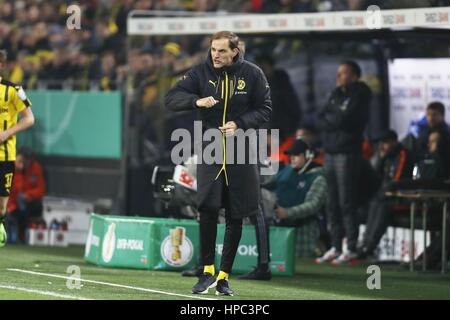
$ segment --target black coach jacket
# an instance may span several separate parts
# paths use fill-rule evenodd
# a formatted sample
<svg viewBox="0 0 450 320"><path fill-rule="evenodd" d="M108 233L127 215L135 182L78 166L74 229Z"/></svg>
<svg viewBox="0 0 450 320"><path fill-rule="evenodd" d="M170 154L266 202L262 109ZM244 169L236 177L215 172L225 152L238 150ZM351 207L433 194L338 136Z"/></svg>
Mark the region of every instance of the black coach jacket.
<svg viewBox="0 0 450 320"><path fill-rule="evenodd" d="M201 120L203 129L218 128L228 121L234 121L240 130L257 129L271 118L272 106L269 85L261 69L252 63L245 61L240 52L234 59L232 65L217 69L213 67L210 51L205 62L195 66L186 73L166 95L165 100L166 106L174 111L197 110L199 120ZM220 206L210 195L218 174L225 167L226 171L220 173L226 175L228 185L230 210L232 218L243 218L254 214L258 211L260 193L259 170L257 164L237 164L199 164L197 168L197 204L200 210L203 206L214 207ZM220 102L210 108L197 108L196 103L197 99L212 96Z"/></svg>
<svg viewBox="0 0 450 320"><path fill-rule="evenodd" d="M364 83L359 81L350 85L344 93L339 87L333 91L330 96L327 104L318 114L316 123L319 130L323 132L323 146L326 153L334 154L343 153L357 153L362 151L363 133L368 122L370 102L372 94L370 88Z"/></svg>

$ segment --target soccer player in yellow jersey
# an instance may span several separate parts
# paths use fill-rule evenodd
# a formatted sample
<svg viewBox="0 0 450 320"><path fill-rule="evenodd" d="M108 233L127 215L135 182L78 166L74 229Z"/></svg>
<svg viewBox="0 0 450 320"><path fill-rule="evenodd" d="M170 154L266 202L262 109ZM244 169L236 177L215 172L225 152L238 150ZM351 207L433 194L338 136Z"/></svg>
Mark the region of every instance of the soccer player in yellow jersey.
<svg viewBox="0 0 450 320"><path fill-rule="evenodd" d="M8 81L0 77L0 248L6 244L7 236L4 225L7 207L8 199L12 186L15 168L16 148L16 134L28 128L34 124L34 116L30 107L31 104L22 87ZM7 54L5 50L0 50L0 70L7 59ZM18 122L18 114L22 115Z"/></svg>

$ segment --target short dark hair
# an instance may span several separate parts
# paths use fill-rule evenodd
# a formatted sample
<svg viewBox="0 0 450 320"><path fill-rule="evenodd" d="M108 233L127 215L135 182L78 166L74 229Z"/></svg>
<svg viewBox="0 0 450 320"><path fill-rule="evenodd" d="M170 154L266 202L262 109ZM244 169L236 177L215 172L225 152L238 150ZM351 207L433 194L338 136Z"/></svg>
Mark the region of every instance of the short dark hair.
<svg viewBox="0 0 450 320"><path fill-rule="evenodd" d="M445 107L443 103L436 101L429 103L427 107L427 110L431 110L439 112L442 116L445 116Z"/></svg>
<svg viewBox="0 0 450 320"><path fill-rule="evenodd" d="M34 159L35 155L34 151L29 147L25 146L21 146L23 147L18 148L16 155L18 156L20 155L24 157L24 159Z"/></svg>
<svg viewBox="0 0 450 320"><path fill-rule="evenodd" d="M7 51L2 49L1 51L0 49L0 63L5 63L7 59Z"/></svg>
<svg viewBox="0 0 450 320"><path fill-rule="evenodd" d="M211 45L213 40L224 39L228 39L229 41L229 47L232 49L238 48L239 41L239 37L235 34L233 32L227 31L221 31L212 35L210 42Z"/></svg>
<svg viewBox="0 0 450 320"><path fill-rule="evenodd" d="M347 65L350 69L353 74L357 76L357 78L360 78L362 73L361 69L359 65L359 64L352 60L345 60L341 62L340 65Z"/></svg>
<svg viewBox="0 0 450 320"><path fill-rule="evenodd" d="M381 142L394 142L398 141L398 136L396 131L391 129L390 129L383 131L380 135L378 139Z"/></svg>

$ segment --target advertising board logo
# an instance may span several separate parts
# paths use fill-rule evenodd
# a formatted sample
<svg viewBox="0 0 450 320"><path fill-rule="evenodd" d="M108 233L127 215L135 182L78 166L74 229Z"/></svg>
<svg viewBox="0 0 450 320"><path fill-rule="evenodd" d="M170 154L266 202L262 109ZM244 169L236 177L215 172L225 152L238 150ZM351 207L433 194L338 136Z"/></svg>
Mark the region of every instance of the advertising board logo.
<svg viewBox="0 0 450 320"><path fill-rule="evenodd" d="M324 27L325 25L325 19L320 17L308 17L304 19L305 23L305 26L310 27Z"/></svg>
<svg viewBox="0 0 450 320"><path fill-rule="evenodd" d="M287 27L288 23L288 20L284 18L275 18L273 19L268 19L268 25L272 28L280 28Z"/></svg>
<svg viewBox="0 0 450 320"><path fill-rule="evenodd" d="M218 28L218 26L217 22L213 21L208 21L204 22L201 22L199 23L201 31L202 30L214 30Z"/></svg>
<svg viewBox="0 0 450 320"><path fill-rule="evenodd" d="M181 31L185 29L185 25L183 23L177 22L172 22L174 23L169 23L168 25L168 29L171 31Z"/></svg>
<svg viewBox="0 0 450 320"><path fill-rule="evenodd" d="M161 255L164 261L171 266L180 267L184 266L190 262L193 256L193 246L191 241L186 235L186 229L182 227L176 227L170 230L170 234L164 239L161 245Z"/></svg>
<svg viewBox="0 0 450 320"><path fill-rule="evenodd" d="M448 13L444 12L434 12L432 13L425 13L425 19L426 23L445 23L449 22L449 17Z"/></svg>
<svg viewBox="0 0 450 320"><path fill-rule="evenodd" d="M233 26L234 24L234 28L239 29L250 29L252 26L252 21L250 20L236 20L238 21L234 21Z"/></svg>
<svg viewBox="0 0 450 320"><path fill-rule="evenodd" d="M116 239L115 231L116 227L116 223L111 223L108 227L108 229L103 240L102 251L102 256L103 260L107 263L110 262L113 256L115 247Z"/></svg>
<svg viewBox="0 0 450 320"><path fill-rule="evenodd" d="M364 18L361 16L344 16L345 17L342 17L344 26L363 26L364 24Z"/></svg>

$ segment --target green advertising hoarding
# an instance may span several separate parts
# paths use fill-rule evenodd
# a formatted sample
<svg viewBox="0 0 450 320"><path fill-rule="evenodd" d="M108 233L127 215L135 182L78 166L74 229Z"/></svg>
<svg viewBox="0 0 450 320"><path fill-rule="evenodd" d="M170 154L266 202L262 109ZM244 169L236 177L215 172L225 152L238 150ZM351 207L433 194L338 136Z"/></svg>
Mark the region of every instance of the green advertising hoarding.
<svg viewBox="0 0 450 320"><path fill-rule="evenodd" d="M271 254L270 268L273 275L294 275L295 269L295 242L296 232L295 228L273 227L272 225L269 229L270 248ZM255 227L252 225L243 225L242 235L241 239L233 266L232 272L238 274L247 272L253 269L257 264L258 251L257 251ZM219 268L222 255L223 242L225 230L225 224L220 224L218 228L216 250L216 257L215 266Z"/></svg>
<svg viewBox="0 0 450 320"><path fill-rule="evenodd" d="M154 218L111 216L92 214L90 223L90 227L85 249L85 260L100 266L160 270L168 270L179 271L189 269L197 263L199 252L199 227L197 222L193 220ZM293 276L295 269L295 228L270 227L271 262L270 266L274 275ZM241 240L235 260L232 272L237 274L250 271L257 263L257 253L255 229L253 225L244 225ZM219 270L225 225L219 223L216 250L216 266Z"/></svg>
<svg viewBox="0 0 450 320"><path fill-rule="evenodd" d="M185 220L135 217L108 216L92 214L88 236L85 249L85 260L101 266L159 270L182 270L192 267L197 262L194 248L198 246L198 224L192 220Z"/></svg>

